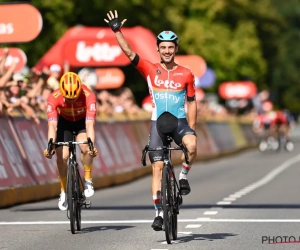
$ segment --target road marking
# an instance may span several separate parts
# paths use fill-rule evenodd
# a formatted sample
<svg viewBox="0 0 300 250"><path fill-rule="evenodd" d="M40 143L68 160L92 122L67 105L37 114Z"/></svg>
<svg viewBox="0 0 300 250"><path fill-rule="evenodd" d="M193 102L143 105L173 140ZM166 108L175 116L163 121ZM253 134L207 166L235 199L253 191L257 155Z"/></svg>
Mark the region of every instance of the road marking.
<svg viewBox="0 0 300 250"><path fill-rule="evenodd" d="M178 232L178 234L189 235L193 234L191 233L193 232Z"/></svg>
<svg viewBox="0 0 300 250"><path fill-rule="evenodd" d="M202 226L198 224L190 224L192 225L188 225L184 228L199 228Z"/></svg>
<svg viewBox="0 0 300 250"><path fill-rule="evenodd" d="M225 201L235 201L237 199L233 197L228 197L223 199Z"/></svg>
<svg viewBox="0 0 300 250"><path fill-rule="evenodd" d="M206 220L210 220L212 218L206 217L201 217L197 218L197 220L206 221Z"/></svg>
<svg viewBox="0 0 300 250"><path fill-rule="evenodd" d="M300 219L220 219L202 218L198 218L196 219L186 219L178 220L178 222L186 223L187 222L227 222L231 223L248 222L250 223L255 222L263 222L270 223L268 222L281 223L299 223ZM117 220L119 221L114 220L108 221L109 220L103 221L105 220L101 221L82 221L82 224L136 224L151 223L154 221L152 220ZM67 224L71 223L68 221L33 221L31 222L0 222L0 225L50 225Z"/></svg>
<svg viewBox="0 0 300 250"><path fill-rule="evenodd" d="M247 186L223 199L223 201L221 201L217 202L217 205L228 205L232 203L229 201L234 201L239 198L269 183L270 182L277 176L285 170L290 167L294 164L300 161L300 155L298 155L284 162L280 165L271 171L262 178L259 180Z"/></svg>
<svg viewBox="0 0 300 250"><path fill-rule="evenodd" d="M215 204L220 205L228 205L232 203L229 201L220 201Z"/></svg>
<svg viewBox="0 0 300 250"><path fill-rule="evenodd" d="M205 210L204 215L215 215L219 212L217 211L206 211Z"/></svg>

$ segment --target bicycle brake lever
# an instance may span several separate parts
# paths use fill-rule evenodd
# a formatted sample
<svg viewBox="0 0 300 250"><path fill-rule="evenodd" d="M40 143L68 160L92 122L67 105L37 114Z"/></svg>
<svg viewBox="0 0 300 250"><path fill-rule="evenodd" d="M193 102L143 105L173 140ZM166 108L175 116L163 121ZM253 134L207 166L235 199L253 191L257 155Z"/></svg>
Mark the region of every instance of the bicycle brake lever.
<svg viewBox="0 0 300 250"><path fill-rule="evenodd" d="M180 148L181 148L184 154L186 163L189 164L189 160L188 156L187 149L183 144L180 144Z"/></svg>
<svg viewBox="0 0 300 250"><path fill-rule="evenodd" d="M141 161L143 166L146 166L146 155L148 151L149 145L146 145L142 152L142 157Z"/></svg>
<svg viewBox="0 0 300 250"><path fill-rule="evenodd" d="M49 156L51 154L53 143L53 138L49 138L51 139L49 140L47 149Z"/></svg>
<svg viewBox="0 0 300 250"><path fill-rule="evenodd" d="M93 142L92 142L90 137L87 138L87 139L90 151L93 152L94 150Z"/></svg>

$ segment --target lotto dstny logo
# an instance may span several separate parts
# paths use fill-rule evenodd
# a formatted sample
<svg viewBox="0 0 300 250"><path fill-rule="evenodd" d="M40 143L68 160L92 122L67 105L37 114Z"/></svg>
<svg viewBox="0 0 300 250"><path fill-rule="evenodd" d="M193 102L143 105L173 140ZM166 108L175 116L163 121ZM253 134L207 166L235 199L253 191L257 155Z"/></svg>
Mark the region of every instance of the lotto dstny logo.
<svg viewBox="0 0 300 250"><path fill-rule="evenodd" d="M300 236L262 236L262 244L300 244Z"/></svg>

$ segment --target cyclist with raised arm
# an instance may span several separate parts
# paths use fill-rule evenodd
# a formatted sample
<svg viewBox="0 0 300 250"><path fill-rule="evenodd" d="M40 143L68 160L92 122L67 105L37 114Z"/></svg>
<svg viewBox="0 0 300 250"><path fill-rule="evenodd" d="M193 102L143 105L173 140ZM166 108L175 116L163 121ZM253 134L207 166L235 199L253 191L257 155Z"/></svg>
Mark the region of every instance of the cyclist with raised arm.
<svg viewBox="0 0 300 250"><path fill-rule="evenodd" d="M60 87L50 94L47 104L48 122L48 141L53 137L53 141L62 142L73 141L73 133L75 133L77 141L86 141L89 136L94 144L95 134L94 128L96 113L96 96L92 91L83 84L79 76L75 73L71 72L67 72L60 78ZM47 148L44 152L44 156L50 159L55 152L57 156L57 168L61 186L61 192L58 204L59 209L63 211L67 210L68 206L68 203L66 199L66 187L67 163L69 156L69 150L67 146L56 146L49 155ZM86 197L90 197L94 194L94 190L92 180L92 174L93 158L99 153L95 147L93 152L90 152L87 144L80 144L81 156L81 161L84 167L84 177L85 181L84 188L84 193Z"/></svg>
<svg viewBox="0 0 300 250"><path fill-rule="evenodd" d="M151 98L153 103L153 109L151 121L151 126L149 138L149 146L154 148L163 146L168 144L160 133L171 133L174 140L177 144L183 143L188 150L190 164L187 165L182 154L182 169L179 176L180 191L182 195L186 195L190 193L191 189L187 177L188 173L196 156L196 135L195 131L197 114L197 108L195 98L194 76L190 70L175 63L174 58L175 54L178 50L178 37L171 31L163 31L157 37L157 50L160 55L161 61L154 64L146 60L139 57L132 49L130 45L124 37L121 31L121 26L125 23L126 19L121 22L117 19L119 18L116 9L114 15L112 11L107 14L108 20L104 19L115 33L116 37L121 48L125 54L136 68L141 72L147 81ZM161 185L163 162L163 151L158 151L149 153L153 171L152 186L152 192L154 205L156 212L156 216L152 225L152 228L157 231L162 230L163 220L163 213L161 205ZM187 115L185 112L185 102L187 99Z"/></svg>

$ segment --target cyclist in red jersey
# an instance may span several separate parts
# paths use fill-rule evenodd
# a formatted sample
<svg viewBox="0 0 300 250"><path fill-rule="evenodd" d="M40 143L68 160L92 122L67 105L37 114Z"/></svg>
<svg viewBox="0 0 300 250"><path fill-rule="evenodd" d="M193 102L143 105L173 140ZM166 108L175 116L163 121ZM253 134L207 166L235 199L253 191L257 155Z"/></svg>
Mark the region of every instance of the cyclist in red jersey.
<svg viewBox="0 0 300 250"><path fill-rule="evenodd" d="M257 134L261 134L262 140L260 143L259 147L261 151L265 150L267 146L267 138L270 136L277 140L280 132L285 136L286 145L285 146L287 150L290 150L293 146L288 134L289 120L285 113L279 110L274 110L273 105L270 101L266 101L262 104L262 108L264 112L258 115L253 124L253 129ZM277 148L279 145L276 144Z"/></svg>
<svg viewBox="0 0 300 250"><path fill-rule="evenodd" d="M60 78L60 88L51 93L48 99L47 107L48 119L48 141L51 137L55 141L73 141L73 133L75 133L77 141L86 141L89 136L94 144L95 134L94 128L96 113L96 95L82 83L81 80L77 74L72 72L67 72ZM44 152L45 157L51 159L53 154L56 152L57 158L57 168L61 185L61 192L58 204L59 209L65 211L68 205L65 192L66 188L67 162L69 155L69 150L67 146L56 146L49 155L47 148ZM86 197L91 197L94 193L92 178L92 168L93 158L97 155L98 151L94 148L93 152L89 151L88 145L84 144L80 144L81 156L81 161L84 167L85 188L84 193Z"/></svg>
<svg viewBox="0 0 300 250"><path fill-rule="evenodd" d="M161 147L167 143L161 133L167 133L171 134L176 144L182 143L187 147L189 156L190 164L187 165L182 155L182 169L179 176L180 191L182 195L188 195L191 189L187 177L189 171L196 156L196 133L195 133L197 114L196 109L194 76L190 70L175 63L174 58L175 54L178 50L178 37L171 31L163 31L157 37L157 50L160 55L161 62L154 64L146 60L139 57L132 49L120 30L126 19L119 23L117 10L114 15L112 11L106 14L109 20L104 19L115 33L116 37L121 48L125 54L136 68L142 73L148 84L150 95L152 99L153 107L149 140L149 147ZM149 155L153 170L152 187L152 191L153 201L156 212L156 216L151 227L157 231L162 230L163 220L163 213L161 205L161 185L163 162L163 152L159 151L157 152L151 152ZM185 111L185 104L187 100L187 114Z"/></svg>

